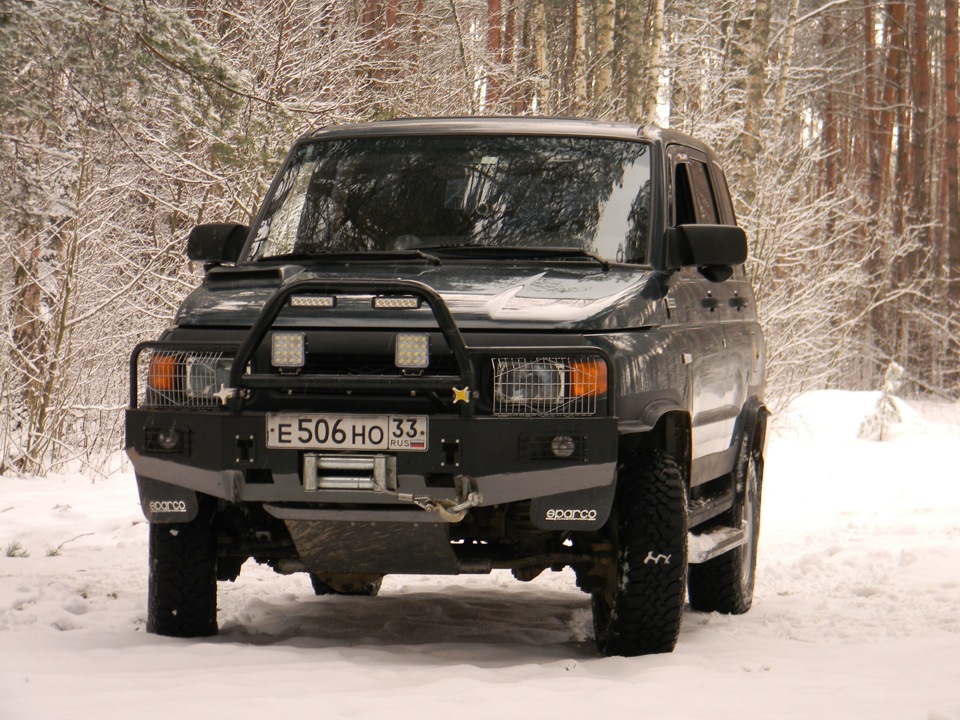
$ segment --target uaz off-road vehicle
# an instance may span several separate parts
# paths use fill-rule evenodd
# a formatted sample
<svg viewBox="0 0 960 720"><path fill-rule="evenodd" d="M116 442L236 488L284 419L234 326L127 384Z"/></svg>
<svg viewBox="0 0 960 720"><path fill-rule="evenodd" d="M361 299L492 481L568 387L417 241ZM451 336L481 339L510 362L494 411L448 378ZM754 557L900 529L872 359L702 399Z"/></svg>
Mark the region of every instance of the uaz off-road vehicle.
<svg viewBox="0 0 960 720"><path fill-rule="evenodd" d="M744 269L748 243L736 223L724 176L708 148L684 135L654 128L571 120L462 118L395 121L321 129L296 142L251 226L200 225L189 235L187 256L207 264L204 283L188 297L160 341L141 344L133 352L126 442L150 528L148 631L175 637L216 634L217 580L234 580L249 557L282 573L308 572L317 593L373 595L389 573L460 574L506 569L525 582L547 569L573 568L580 588L591 595L597 643L603 655L667 652L675 646L687 592L693 609L741 614L752 604L765 433L764 344Z"/></svg>

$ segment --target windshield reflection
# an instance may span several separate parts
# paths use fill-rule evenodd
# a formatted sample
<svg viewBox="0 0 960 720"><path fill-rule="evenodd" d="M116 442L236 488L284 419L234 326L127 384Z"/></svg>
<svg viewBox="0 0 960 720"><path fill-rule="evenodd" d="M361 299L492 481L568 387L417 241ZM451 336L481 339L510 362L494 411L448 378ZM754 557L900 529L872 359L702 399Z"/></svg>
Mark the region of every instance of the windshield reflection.
<svg viewBox="0 0 960 720"><path fill-rule="evenodd" d="M266 259L277 255L401 250L460 245L538 248L576 248L619 262L646 262L650 205L650 165L648 145L638 142L599 139L525 136L493 137L448 136L444 137L399 137L321 141L299 147L272 195L250 251L251 259Z"/></svg>

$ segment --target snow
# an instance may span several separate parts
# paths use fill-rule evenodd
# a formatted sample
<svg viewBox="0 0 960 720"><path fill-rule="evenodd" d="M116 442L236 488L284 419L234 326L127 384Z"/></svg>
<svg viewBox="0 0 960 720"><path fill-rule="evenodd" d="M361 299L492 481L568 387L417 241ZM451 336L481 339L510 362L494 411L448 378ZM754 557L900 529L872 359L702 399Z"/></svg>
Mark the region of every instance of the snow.
<svg viewBox="0 0 960 720"><path fill-rule="evenodd" d="M129 470L96 480L80 475L0 479L0 720L200 718L326 717L506 717L804 718L960 720L960 477L953 453L960 443L960 404L896 402L902 419L880 443L856 438L860 424L875 408L878 394L825 391L803 395L775 420L767 454L755 607L742 617L687 613L675 653L630 659L597 657L593 646L589 598L576 590L571 573L546 574L526 585L504 574L442 578L389 576L379 598L315 598L306 576L283 577L248 563L237 583L220 584L220 636L200 641L163 638L144 633L147 532ZM6 557L17 545L29 557Z"/></svg>

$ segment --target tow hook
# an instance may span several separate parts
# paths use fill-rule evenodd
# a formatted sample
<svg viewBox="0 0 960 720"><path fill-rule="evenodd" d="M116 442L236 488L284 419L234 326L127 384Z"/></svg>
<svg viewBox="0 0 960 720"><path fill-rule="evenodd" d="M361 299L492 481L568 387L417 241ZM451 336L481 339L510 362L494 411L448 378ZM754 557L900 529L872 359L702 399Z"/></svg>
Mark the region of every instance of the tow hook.
<svg viewBox="0 0 960 720"><path fill-rule="evenodd" d="M414 503L427 512L437 512L444 522L455 523L460 522L465 516L468 509L481 505L483 501L482 495L478 492L470 492L465 499L458 498L454 500L446 499L437 499L421 496L416 497L410 494L398 494L398 500Z"/></svg>

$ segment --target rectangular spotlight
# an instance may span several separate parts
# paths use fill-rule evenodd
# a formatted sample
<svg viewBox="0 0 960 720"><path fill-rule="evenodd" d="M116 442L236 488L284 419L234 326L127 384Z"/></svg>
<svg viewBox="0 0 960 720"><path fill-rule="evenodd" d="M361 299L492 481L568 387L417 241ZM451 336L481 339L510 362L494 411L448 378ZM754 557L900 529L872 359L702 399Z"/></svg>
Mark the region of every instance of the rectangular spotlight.
<svg viewBox="0 0 960 720"><path fill-rule="evenodd" d="M395 365L400 368L413 369L422 369L427 367L430 361L429 344L429 334L400 333L396 335Z"/></svg>
<svg viewBox="0 0 960 720"><path fill-rule="evenodd" d="M333 308L336 303L335 297L331 296L321 296L299 295L290 297L290 306L295 307Z"/></svg>
<svg viewBox="0 0 960 720"><path fill-rule="evenodd" d="M420 298L407 296L397 296L379 297L373 297L373 307L377 309L416 309L420 307Z"/></svg>
<svg viewBox="0 0 960 720"><path fill-rule="evenodd" d="M291 332L275 332L272 337L271 360L273 366L279 368L301 368L305 362L305 337L303 333Z"/></svg>

